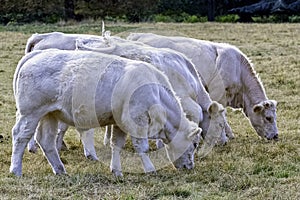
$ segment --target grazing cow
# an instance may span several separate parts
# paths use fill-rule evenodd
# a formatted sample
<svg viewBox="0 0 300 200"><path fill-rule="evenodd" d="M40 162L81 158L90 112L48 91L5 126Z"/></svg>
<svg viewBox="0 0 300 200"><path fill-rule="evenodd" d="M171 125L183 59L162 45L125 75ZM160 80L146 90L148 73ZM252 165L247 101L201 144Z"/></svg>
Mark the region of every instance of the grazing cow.
<svg viewBox="0 0 300 200"><path fill-rule="evenodd" d="M76 39L100 39L104 38L99 36L94 35L82 34L65 34L61 32L51 32L47 33L39 34L37 33L32 35L27 41L25 50L25 54L26 54L35 50L44 50L48 49L53 48L64 50L76 50ZM98 158L95 151L93 138L94 130L92 129L87 131L83 131L80 135L81 139L86 141L83 141L84 149L84 154L86 158L93 160L98 160ZM63 140L64 135L68 128L68 125L62 122L58 122L58 130L56 146L59 151L62 149L66 148L65 144ZM37 149L37 145L33 136L28 144L28 151L32 153L36 153Z"/></svg>
<svg viewBox="0 0 300 200"><path fill-rule="evenodd" d="M222 43L217 43L189 38L183 37L172 37L162 36L150 33L133 33L128 36L128 40L138 41L159 48L169 48L175 50L184 54L191 59L203 80L203 83L207 89L212 99L219 102L224 106L229 106L235 108L242 108L258 135L264 138L278 140L278 131L276 121L276 106L277 102L274 100L269 100L266 95L264 88L262 84L254 70L250 61L239 49L231 45ZM232 134L230 129L225 133Z"/></svg>
<svg viewBox="0 0 300 200"><path fill-rule="evenodd" d="M86 51L48 50L34 51L25 55L19 62L14 75L13 85L17 111L17 119L12 131L13 143L10 172L18 176L22 175L22 158L27 144L37 129L36 138L55 174L62 174L66 173L64 166L59 157L55 144L58 120L74 127L81 131L101 126L113 124L117 125L120 131L114 133L111 164L111 170L117 176L121 176L120 150L125 145L126 133L130 133L134 147L141 158L145 172L153 172L155 168L147 154L149 148L148 139L161 139L164 143L170 160L174 162L177 158L185 160L178 167L190 168L193 164L193 156L195 148L192 142L199 138L201 130L197 124L187 119L178 98L175 94L166 76L150 64L144 62L130 60L116 56Z"/></svg>
<svg viewBox="0 0 300 200"><path fill-rule="evenodd" d="M182 106L189 119L199 124L203 131L204 135L209 135L208 139L219 139L221 136L221 143L223 144L227 142L227 140L224 129L225 129L225 125L229 126L226 120L223 106L211 100L208 94L203 86L195 68L191 62L182 54L168 49L159 49L151 47L142 43L133 42L116 37L107 37L101 40L97 39L77 39L77 48L80 50L86 50L110 54L116 55L131 59L144 61L152 64L167 75L174 90L181 100ZM199 118L199 110L203 112L204 119L202 121L202 116ZM108 141L107 136L104 141Z"/></svg>
<svg viewBox="0 0 300 200"><path fill-rule="evenodd" d="M49 33L39 34L37 33L32 35L27 41L25 50L25 54L26 54L35 50L44 50L48 49L53 48L64 50L75 50L76 46L76 39L80 38L91 39L100 39L104 37L94 35L82 34L67 34L67 38L65 33L58 32L53 32ZM85 131L80 135L82 140L85 139L84 146L84 155L88 158L92 160L98 160L94 147L93 134L93 130L88 130L90 131ZM57 141L56 145L58 150L60 150L66 146L63 141L63 137L69 126L62 122L58 122L58 134ZM37 151L37 145L33 136L28 144L28 148L29 152L34 153Z"/></svg>

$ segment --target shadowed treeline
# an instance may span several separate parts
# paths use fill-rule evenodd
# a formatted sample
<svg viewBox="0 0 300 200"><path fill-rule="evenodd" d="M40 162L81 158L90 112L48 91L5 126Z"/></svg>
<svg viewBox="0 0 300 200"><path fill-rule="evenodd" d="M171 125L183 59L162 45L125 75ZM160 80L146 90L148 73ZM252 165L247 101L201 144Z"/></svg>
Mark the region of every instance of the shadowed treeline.
<svg viewBox="0 0 300 200"><path fill-rule="evenodd" d="M142 1L138 0L129 0L125 1L119 0L66 0L62 1L58 0L47 1L33 0L12 0L8 1L4 0L0 0L0 24L17 23L29 23L37 21L47 23L54 23L63 20L65 21L72 20L80 21L88 19L104 19L108 21L139 22L147 22L151 21L158 22L186 22L190 23L208 21L216 21L233 22L238 20L238 17L228 17L224 19L220 19L220 17L232 13L236 13L242 18L246 14L251 17L252 15L261 14L262 9L264 14L268 15L274 13L272 9L275 5L280 5L280 10L289 10L293 12L285 12L285 14L298 15L299 7L299 0L265 0L261 1L257 0L234 0L230 1L212 0L200 0L196 1L188 0L146 0Z"/></svg>

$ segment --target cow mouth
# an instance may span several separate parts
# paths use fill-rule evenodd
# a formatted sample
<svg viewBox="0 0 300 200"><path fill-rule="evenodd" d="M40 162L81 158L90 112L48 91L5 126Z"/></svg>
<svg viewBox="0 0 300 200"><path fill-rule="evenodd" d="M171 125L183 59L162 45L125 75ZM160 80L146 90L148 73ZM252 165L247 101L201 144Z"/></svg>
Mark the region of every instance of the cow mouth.
<svg viewBox="0 0 300 200"><path fill-rule="evenodd" d="M266 138L269 142L270 140L279 141L279 137L277 132L268 134L267 133L266 131L263 131L263 129L257 128L255 128L256 131L261 138Z"/></svg>
<svg viewBox="0 0 300 200"><path fill-rule="evenodd" d="M280 141L279 140L278 134L276 134L272 137L267 137L268 140Z"/></svg>
<svg viewBox="0 0 300 200"><path fill-rule="evenodd" d="M194 164L190 163L189 164L177 165L175 165L176 169L183 170L181 169L185 169L190 170L194 168Z"/></svg>

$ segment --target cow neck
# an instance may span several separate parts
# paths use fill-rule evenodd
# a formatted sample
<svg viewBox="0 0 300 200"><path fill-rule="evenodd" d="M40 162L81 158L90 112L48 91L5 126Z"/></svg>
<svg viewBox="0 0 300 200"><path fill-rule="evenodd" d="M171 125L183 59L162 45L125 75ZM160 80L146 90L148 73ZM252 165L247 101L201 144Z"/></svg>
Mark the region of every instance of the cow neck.
<svg viewBox="0 0 300 200"><path fill-rule="evenodd" d="M248 117L248 115L253 106L263 101L267 100L267 95L266 97L265 91L262 84L253 68L252 67L250 61L243 55L241 55L242 76L241 81L242 79L242 86L243 84L242 90L243 104L242 106L245 113Z"/></svg>

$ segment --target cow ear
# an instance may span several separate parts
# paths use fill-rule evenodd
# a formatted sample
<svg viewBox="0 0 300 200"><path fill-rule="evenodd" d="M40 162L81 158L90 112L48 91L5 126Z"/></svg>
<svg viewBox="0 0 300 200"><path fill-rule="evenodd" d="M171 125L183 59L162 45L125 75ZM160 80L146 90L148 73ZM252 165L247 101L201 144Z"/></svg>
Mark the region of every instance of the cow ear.
<svg viewBox="0 0 300 200"><path fill-rule="evenodd" d="M208 109L208 113L211 115L218 112L219 110L219 106L217 102L213 101L209 107Z"/></svg>
<svg viewBox="0 0 300 200"><path fill-rule="evenodd" d="M253 109L254 113L260 113L264 108L264 106L260 104L257 104L253 106Z"/></svg>

